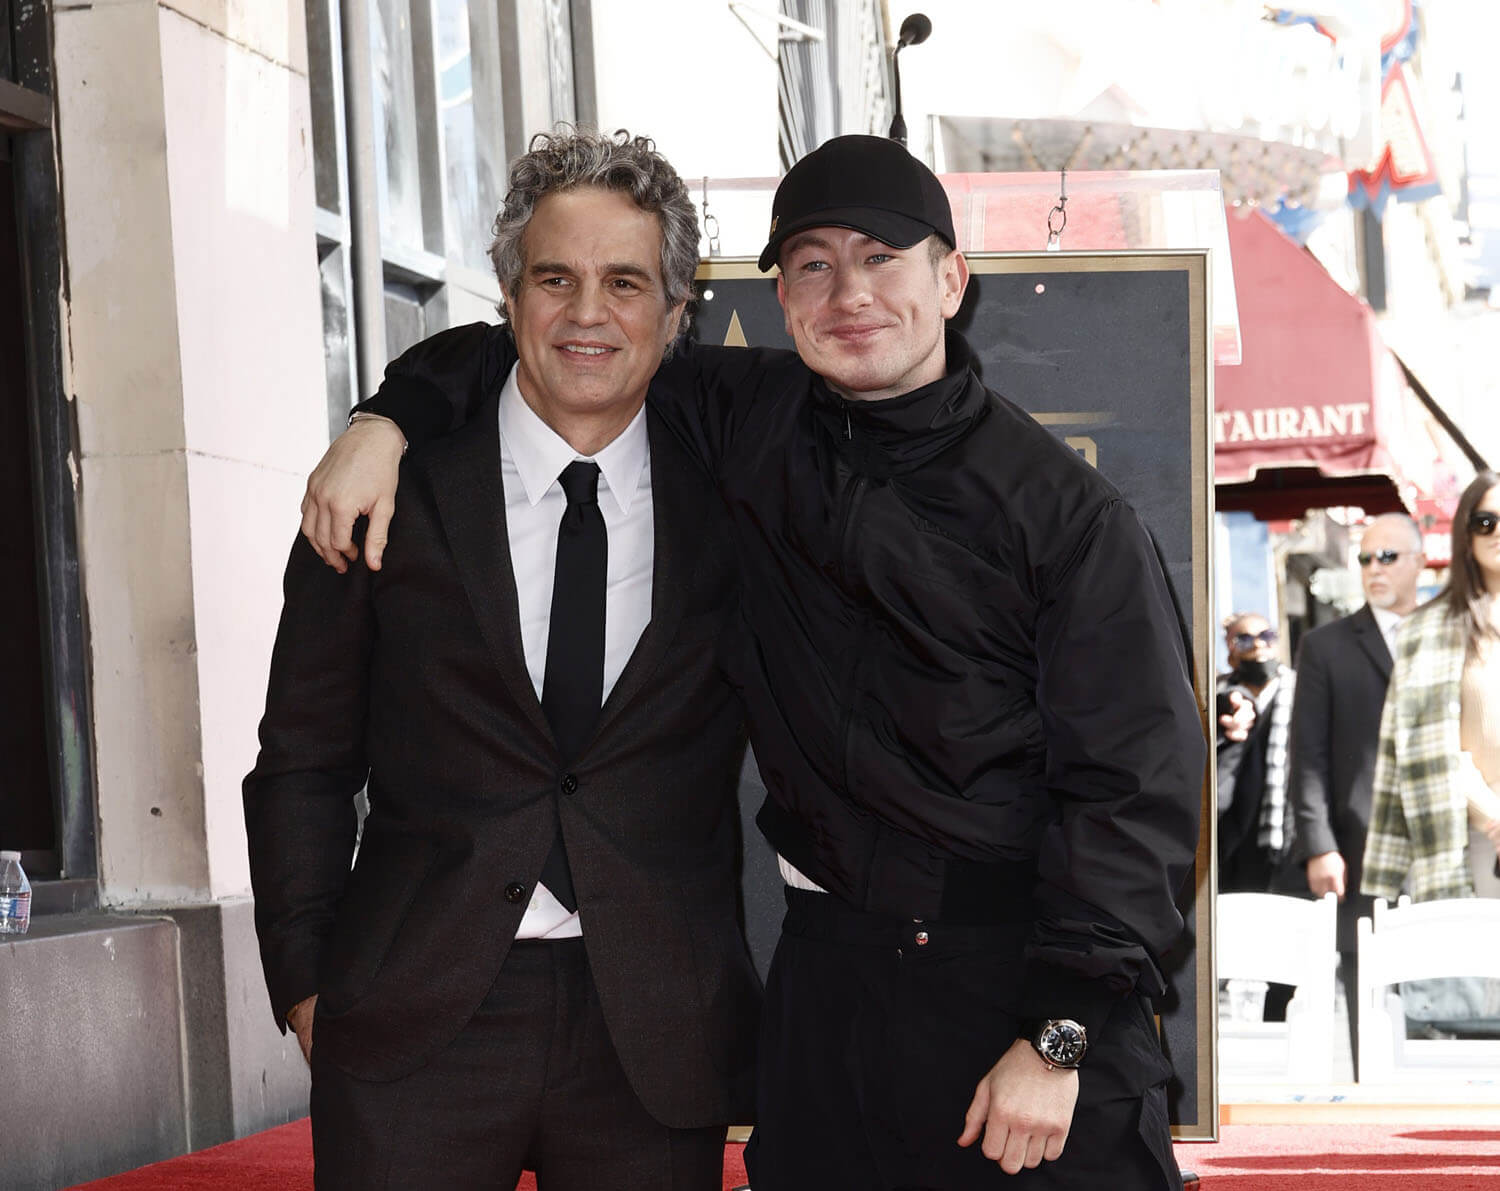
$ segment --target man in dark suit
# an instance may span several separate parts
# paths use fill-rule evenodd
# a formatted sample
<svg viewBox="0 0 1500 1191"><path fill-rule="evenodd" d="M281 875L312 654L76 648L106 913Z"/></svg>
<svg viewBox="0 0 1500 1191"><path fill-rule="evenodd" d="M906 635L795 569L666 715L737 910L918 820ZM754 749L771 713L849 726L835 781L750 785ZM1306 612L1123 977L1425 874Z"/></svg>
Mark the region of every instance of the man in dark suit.
<svg viewBox="0 0 1500 1191"><path fill-rule="evenodd" d="M1351 615L1308 632L1300 645L1292 723L1288 792L1294 819L1292 856L1300 887L1317 897L1332 891L1339 897L1338 945L1350 1023L1351 1045L1357 1064L1356 920L1371 913L1372 899L1359 893L1361 865L1369 819L1379 727L1391 668L1396 625L1417 606L1417 583L1425 563L1420 532L1411 518L1401 513L1377 517L1363 532L1358 557L1366 605Z"/></svg>
<svg viewBox="0 0 1500 1191"><path fill-rule="evenodd" d="M650 380L679 333L697 259L696 219L683 182L647 142L623 135L551 137L515 164L492 252L520 362L506 375L482 375L484 414L402 463L389 564L330 571L299 536L289 564L257 765L243 786L257 924L272 1007L310 1053L315 1160L319 1187L512 1187L523 1168L535 1168L542 1190L720 1188L725 1124L747 1118L759 988L737 920L737 777L744 744L741 709L714 661L736 584L722 506L699 468L643 404ZM354 796L368 782L369 809L357 850Z"/></svg>

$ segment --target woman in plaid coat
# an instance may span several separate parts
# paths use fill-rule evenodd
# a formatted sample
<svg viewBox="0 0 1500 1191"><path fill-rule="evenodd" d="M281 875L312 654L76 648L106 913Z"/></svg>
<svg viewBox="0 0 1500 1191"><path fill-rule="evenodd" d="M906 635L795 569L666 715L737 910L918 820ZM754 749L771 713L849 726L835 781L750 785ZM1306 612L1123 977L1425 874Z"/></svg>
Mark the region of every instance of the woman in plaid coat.
<svg viewBox="0 0 1500 1191"><path fill-rule="evenodd" d="M1470 826L1469 795L1484 799L1487 785L1500 786L1500 701L1481 698L1486 683L1493 689L1500 676L1500 623L1496 620L1500 579L1500 475L1483 470L1464 492L1454 517L1450 578L1447 587L1433 600L1407 617L1397 631L1396 657L1381 722L1371 816L1360 885L1365 894L1393 900L1404 890L1416 901L1500 894L1500 881L1492 876L1500 840L1500 821L1490 820L1486 829Z"/></svg>

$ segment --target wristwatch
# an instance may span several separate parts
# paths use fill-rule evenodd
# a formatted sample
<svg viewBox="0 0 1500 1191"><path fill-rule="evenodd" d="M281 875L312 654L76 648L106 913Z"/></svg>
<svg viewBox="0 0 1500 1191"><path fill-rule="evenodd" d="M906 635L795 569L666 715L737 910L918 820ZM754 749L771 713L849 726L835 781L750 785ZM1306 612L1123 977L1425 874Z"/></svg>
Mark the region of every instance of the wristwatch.
<svg viewBox="0 0 1500 1191"><path fill-rule="evenodd" d="M1030 1042L1050 1069L1075 1069L1079 1067L1087 1050L1087 1040L1085 1027L1072 1019L1048 1019L1039 1023L1030 1035Z"/></svg>

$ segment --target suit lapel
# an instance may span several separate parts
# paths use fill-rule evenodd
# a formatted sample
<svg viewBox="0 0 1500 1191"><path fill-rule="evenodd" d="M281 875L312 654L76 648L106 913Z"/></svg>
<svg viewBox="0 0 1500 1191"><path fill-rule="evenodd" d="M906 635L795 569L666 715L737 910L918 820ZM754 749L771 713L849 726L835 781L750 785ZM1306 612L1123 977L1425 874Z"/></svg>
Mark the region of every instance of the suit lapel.
<svg viewBox="0 0 1500 1191"><path fill-rule="evenodd" d="M707 505L702 487L691 484L697 467L648 403L647 418L654 520L654 538L651 619L603 707L599 723L600 732L636 695L645 681L661 663L675 635L697 557L694 547L707 521Z"/></svg>
<svg viewBox="0 0 1500 1191"><path fill-rule="evenodd" d="M1370 607L1366 603L1351 619L1351 624L1359 644L1374 664L1382 679L1388 682L1393 665L1391 656L1383 635Z"/></svg>
<svg viewBox="0 0 1500 1191"><path fill-rule="evenodd" d="M526 665L521 637L515 579L509 548L498 430L498 385L482 408L461 429L438 441L417 461L431 488L454 562L487 646L518 707L542 734L552 736Z"/></svg>

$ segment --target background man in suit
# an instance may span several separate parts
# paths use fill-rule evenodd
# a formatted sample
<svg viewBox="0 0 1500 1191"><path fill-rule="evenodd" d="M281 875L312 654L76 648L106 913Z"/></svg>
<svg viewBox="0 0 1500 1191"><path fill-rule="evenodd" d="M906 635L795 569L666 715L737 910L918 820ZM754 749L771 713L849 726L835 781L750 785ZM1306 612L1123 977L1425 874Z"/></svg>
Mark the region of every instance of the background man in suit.
<svg viewBox="0 0 1500 1191"><path fill-rule="evenodd" d="M1396 625L1417 606L1417 582L1425 565L1420 530L1405 513L1377 517L1362 534L1358 558L1366 605L1351 615L1310 631L1303 639L1298 654L1298 678L1292 720L1289 798L1294 817L1292 859L1314 897L1333 891L1340 899L1338 941L1351 1035L1351 1048L1357 1064L1357 1020L1355 923L1372 912L1372 899L1360 893L1360 873L1370 813L1379 728L1392 662Z"/></svg>
<svg viewBox="0 0 1500 1191"><path fill-rule="evenodd" d="M744 742L741 710L713 660L735 585L722 509L704 475L643 404L650 379L678 335L698 258L695 213L682 181L647 141L623 135L542 137L514 166L492 253L520 363L503 375L455 367L484 390L482 417L402 463L390 565L337 575L300 538L292 551L257 764L243 788L258 928L272 1006L310 1053L315 1157L319 1187L508 1187L530 1166L544 1190L720 1188L725 1123L747 1117L758 986L736 917L737 779ZM368 782L370 808L355 862L355 793Z"/></svg>

